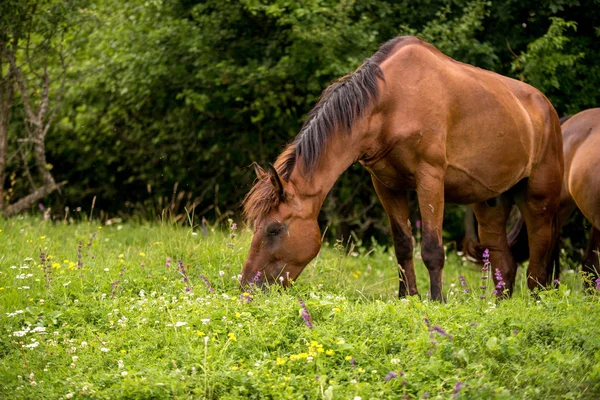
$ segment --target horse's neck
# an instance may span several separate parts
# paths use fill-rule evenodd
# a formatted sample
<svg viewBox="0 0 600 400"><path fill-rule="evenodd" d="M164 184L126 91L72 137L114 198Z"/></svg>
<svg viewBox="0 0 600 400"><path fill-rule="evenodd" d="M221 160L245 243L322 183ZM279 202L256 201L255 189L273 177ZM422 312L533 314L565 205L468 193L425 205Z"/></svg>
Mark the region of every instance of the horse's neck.
<svg viewBox="0 0 600 400"><path fill-rule="evenodd" d="M298 196L312 202L314 211L318 214L325 198L341 174L353 164L360 157L361 151L357 143L353 143L352 137L348 134L339 134L336 138L332 140L327 144L326 149L317 165L315 167L309 179L303 172L302 160L298 160L296 165L290 177L290 182L292 182Z"/></svg>

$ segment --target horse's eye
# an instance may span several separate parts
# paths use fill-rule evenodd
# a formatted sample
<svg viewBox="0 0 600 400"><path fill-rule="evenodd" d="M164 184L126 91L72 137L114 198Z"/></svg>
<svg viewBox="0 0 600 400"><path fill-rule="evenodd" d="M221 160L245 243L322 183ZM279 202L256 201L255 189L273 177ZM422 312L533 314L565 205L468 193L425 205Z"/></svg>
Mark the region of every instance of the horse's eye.
<svg viewBox="0 0 600 400"><path fill-rule="evenodd" d="M281 231L283 227L281 224L272 224L267 227L266 232L267 236L272 237L273 237L279 234Z"/></svg>

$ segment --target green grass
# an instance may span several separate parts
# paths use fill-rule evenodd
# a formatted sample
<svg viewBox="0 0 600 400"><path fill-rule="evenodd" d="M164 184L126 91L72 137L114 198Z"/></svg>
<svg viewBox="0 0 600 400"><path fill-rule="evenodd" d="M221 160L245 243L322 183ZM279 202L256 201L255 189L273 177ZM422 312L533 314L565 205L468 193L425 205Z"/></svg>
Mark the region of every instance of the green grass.
<svg viewBox="0 0 600 400"><path fill-rule="evenodd" d="M364 399L403 398L454 398L517 398L532 399L600 397L600 295L585 293L578 273L565 273L558 289L544 291L536 299L525 290L522 270L519 274L516 292L512 299L497 303L488 288L486 299L480 299L480 269L449 253L444 274L447 303L442 304L417 298L397 300L397 270L390 250L376 245L364 247L325 246L292 288L254 294L251 303L242 302L236 279L248 250L251 234L241 231L234 239L227 233L178 228L165 224L131 225L56 224L25 218L0 221L0 397L13 399L116 398L146 399L181 398L317 398ZM424 265L417 263L420 293L427 293L428 278ZM314 328L305 325L298 297L306 303ZM177 268L177 259L182 260L190 282L186 283ZM464 275L472 293L463 293L458 276ZM40 263L40 251L51 257L43 269ZM82 267L78 268L78 242L82 242ZM215 289L210 292L200 275L204 274ZM424 319L447 334L428 329ZM167 256L172 258L170 267L165 266Z"/></svg>

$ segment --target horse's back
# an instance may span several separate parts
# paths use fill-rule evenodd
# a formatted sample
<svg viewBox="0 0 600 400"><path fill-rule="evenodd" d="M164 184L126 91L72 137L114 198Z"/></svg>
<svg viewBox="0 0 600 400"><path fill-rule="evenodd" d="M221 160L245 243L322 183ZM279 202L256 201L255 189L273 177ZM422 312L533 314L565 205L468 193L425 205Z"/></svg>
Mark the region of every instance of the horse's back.
<svg viewBox="0 0 600 400"><path fill-rule="evenodd" d="M563 124L564 151L565 161L565 183L571 196L584 215L596 228L600 230L600 108L594 108L577 114Z"/></svg>
<svg viewBox="0 0 600 400"><path fill-rule="evenodd" d="M544 95L529 85L473 66L455 61L430 45L416 40L402 41L395 54L382 64L385 73L388 90L397 96L397 109L401 110L396 120L401 129L410 124L403 123L402 119L418 121L420 125L410 127L421 135L432 135L432 144L439 148L440 138L443 142L447 164L445 184L447 201L459 203L470 203L495 196L509 189L522 179L530 176L538 165L552 163L552 158L560 158L561 146L558 116Z"/></svg>

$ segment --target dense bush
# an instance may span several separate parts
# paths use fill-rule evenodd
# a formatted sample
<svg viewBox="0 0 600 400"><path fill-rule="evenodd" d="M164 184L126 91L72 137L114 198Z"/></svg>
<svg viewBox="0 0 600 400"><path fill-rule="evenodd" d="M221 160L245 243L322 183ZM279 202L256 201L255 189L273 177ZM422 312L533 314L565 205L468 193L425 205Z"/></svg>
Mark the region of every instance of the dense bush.
<svg viewBox="0 0 600 400"><path fill-rule="evenodd" d="M167 205L180 213L195 202L195 212L215 221L227 212L238 213L240 202L255 178L249 164L272 162L285 144L292 140L323 89L335 79L355 69L382 42L399 34L418 34L457 59L527 81L545 91L562 115L598 105L600 80L599 1L493 1L470 0L392 1L310 0L299 2L286 0L196 1L187 0L141 1L93 0L77 11L87 17L80 40L72 42L74 58L70 72L71 79L58 122L48 138L49 157L56 179L70 181L61 194L51 199L55 212L67 205L89 207L96 196L96 208L114 213L156 215ZM386 219L370 185L369 173L354 165L340 180L328 198L321 217L335 235L386 235ZM447 238L459 237L461 224L454 222ZM462 208L453 208L451 219L459 221ZM180 196L172 195L175 184Z"/></svg>

